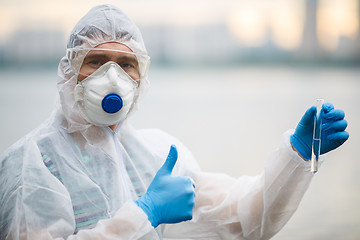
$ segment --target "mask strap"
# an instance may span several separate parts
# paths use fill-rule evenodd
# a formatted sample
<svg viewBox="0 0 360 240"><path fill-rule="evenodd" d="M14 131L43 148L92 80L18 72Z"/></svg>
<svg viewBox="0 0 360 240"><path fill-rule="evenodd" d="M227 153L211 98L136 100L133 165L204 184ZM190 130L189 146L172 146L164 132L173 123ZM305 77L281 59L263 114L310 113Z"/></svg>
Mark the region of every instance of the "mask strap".
<svg viewBox="0 0 360 240"><path fill-rule="evenodd" d="M78 76L79 75L85 76L85 78L89 77L91 75L84 74L80 72L78 72ZM80 81L77 79L77 83L78 85L81 81L86 80L84 79Z"/></svg>

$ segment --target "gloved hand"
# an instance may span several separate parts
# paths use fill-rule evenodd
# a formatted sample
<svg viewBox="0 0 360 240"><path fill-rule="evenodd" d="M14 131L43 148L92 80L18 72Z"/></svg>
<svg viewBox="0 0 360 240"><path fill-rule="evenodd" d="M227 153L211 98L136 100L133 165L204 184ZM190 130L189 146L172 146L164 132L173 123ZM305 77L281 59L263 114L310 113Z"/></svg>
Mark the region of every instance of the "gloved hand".
<svg viewBox="0 0 360 240"><path fill-rule="evenodd" d="M160 168L147 190L147 193L134 202L148 215L148 218L154 228L163 223L176 223L192 219L192 214L194 203L194 199L195 195L194 190L195 186L190 177L181 176L179 177L172 177L171 174L177 160L178 156L176 147L172 144L170 151L166 160L162 167Z"/></svg>
<svg viewBox="0 0 360 240"><path fill-rule="evenodd" d="M324 103L321 111L322 121L321 144L320 154L323 154L335 149L340 146L348 139L349 135L345 130L347 126L347 122L348 121L344 120L345 115L343 111L339 109L334 109L334 106L330 103ZM311 159L312 143L314 123L314 118L316 114L316 108L317 107L313 106L307 110L296 128L294 134L291 135L290 140L292 145L299 153L304 159Z"/></svg>

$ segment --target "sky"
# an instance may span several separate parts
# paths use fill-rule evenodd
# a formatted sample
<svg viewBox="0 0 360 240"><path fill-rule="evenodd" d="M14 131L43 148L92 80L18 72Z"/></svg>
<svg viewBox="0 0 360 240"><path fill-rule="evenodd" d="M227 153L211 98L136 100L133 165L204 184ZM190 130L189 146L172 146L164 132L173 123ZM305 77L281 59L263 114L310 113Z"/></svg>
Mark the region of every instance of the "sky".
<svg viewBox="0 0 360 240"><path fill-rule="evenodd" d="M155 25L159 24L178 25L198 25L222 23L226 23L231 33L240 41L249 46L258 46L264 43L267 29L271 28L275 43L285 49L294 49L300 45L305 15L304 10L304 0L254 0L250 1L240 0L225 0L221 1L215 0L183 0L180 5L178 0L136 0L130 1L74 0L54 0L50 1L42 0L0 0L0 44L5 42L8 37L18 28L36 28L43 27L60 29L67 35L79 19L92 7L99 4L109 3L117 6L125 12L139 25ZM319 0L318 19L318 25L319 41L327 50L335 49L341 36L356 38L359 29L358 10L358 0Z"/></svg>

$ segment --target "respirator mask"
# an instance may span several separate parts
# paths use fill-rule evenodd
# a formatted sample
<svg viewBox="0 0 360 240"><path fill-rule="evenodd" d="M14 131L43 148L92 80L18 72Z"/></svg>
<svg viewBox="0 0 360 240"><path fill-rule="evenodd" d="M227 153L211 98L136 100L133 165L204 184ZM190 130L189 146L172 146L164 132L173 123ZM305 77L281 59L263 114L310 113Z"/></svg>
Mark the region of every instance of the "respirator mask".
<svg viewBox="0 0 360 240"><path fill-rule="evenodd" d="M109 61L101 66L93 73L78 83L75 88L75 100L80 110L81 116L88 122L97 126L110 126L118 123L125 119L133 106L135 101L138 96L138 83L134 80L115 62Z"/></svg>

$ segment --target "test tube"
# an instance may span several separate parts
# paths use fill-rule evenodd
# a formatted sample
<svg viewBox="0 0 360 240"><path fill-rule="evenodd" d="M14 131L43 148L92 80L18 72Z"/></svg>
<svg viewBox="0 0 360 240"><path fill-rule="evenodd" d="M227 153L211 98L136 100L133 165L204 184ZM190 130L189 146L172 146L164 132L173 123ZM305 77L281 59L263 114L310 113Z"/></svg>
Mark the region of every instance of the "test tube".
<svg viewBox="0 0 360 240"><path fill-rule="evenodd" d="M316 114L314 118L313 140L312 142L311 161L311 171L314 175L318 170L318 160L320 155L321 143L321 123L322 125L321 112L322 106L324 102L324 99L316 99L316 110L317 110Z"/></svg>

